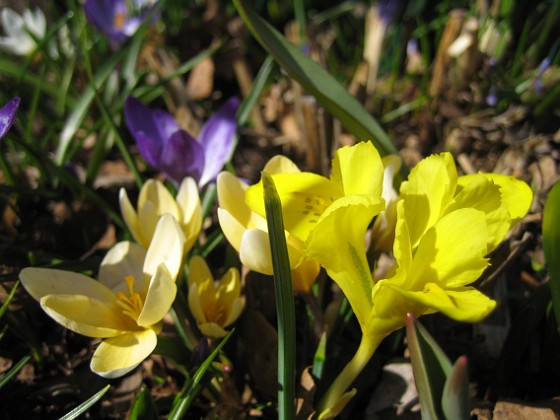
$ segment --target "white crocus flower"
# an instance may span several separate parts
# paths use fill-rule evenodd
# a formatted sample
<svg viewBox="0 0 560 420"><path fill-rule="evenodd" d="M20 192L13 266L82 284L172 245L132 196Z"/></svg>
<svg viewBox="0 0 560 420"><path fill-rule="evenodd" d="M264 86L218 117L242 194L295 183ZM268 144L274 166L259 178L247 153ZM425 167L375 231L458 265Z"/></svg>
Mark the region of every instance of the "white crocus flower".
<svg viewBox="0 0 560 420"><path fill-rule="evenodd" d="M0 13L0 19L6 36L0 38L0 48L13 53L17 55L26 56L32 53L37 46L36 39L43 39L46 32L46 18L42 11L37 7L34 12L27 8L21 16L13 10L6 7Z"/></svg>

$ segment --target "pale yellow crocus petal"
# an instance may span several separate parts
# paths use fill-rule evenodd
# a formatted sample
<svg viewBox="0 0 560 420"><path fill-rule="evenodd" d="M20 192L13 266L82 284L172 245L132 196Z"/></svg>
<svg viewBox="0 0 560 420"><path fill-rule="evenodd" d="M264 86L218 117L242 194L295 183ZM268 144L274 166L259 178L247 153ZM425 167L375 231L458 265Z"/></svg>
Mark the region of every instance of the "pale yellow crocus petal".
<svg viewBox="0 0 560 420"><path fill-rule="evenodd" d="M329 275L343 291L355 313L361 326L365 327L372 307L371 294L373 281L366 257L364 239L366 230L373 217L383 209L385 203L381 198L364 195L355 195L341 198L328 208L310 234L305 247L310 257L316 259L327 271ZM337 247L332 246L335 239Z"/></svg>
<svg viewBox="0 0 560 420"><path fill-rule="evenodd" d="M46 295L40 299L41 306L48 315L63 326L73 331L86 336L102 338L117 336L134 327L133 321L122 316L118 307L84 295L71 295L58 294L54 295Z"/></svg>
<svg viewBox="0 0 560 420"><path fill-rule="evenodd" d="M506 207L514 224L524 217L528 212L533 200L533 194L529 186L524 182L513 176L491 173L482 173L480 174L491 180L500 187L502 201ZM474 175L465 175L458 178L459 185L463 186L471 182L472 179L479 174Z"/></svg>
<svg viewBox="0 0 560 420"><path fill-rule="evenodd" d="M248 185L230 173L226 172L221 172L217 178L217 192L219 207L226 210L233 218L237 220L240 225L246 227L251 227L250 222L252 218L252 211L245 203L245 196Z"/></svg>
<svg viewBox="0 0 560 420"><path fill-rule="evenodd" d="M134 278L134 290L142 290L144 286L144 275L142 267L146 256L146 251L144 247L136 243L128 241L124 241L118 243L111 247L101 262L99 273L99 281L114 292L128 292L128 286L124 279L129 276Z"/></svg>
<svg viewBox="0 0 560 420"><path fill-rule="evenodd" d="M267 275L273 275L272 258L268 233L257 229L248 229L243 232L240 243L239 254L241 263L251 270Z"/></svg>
<svg viewBox="0 0 560 420"><path fill-rule="evenodd" d="M169 214L164 214L160 219L155 230L154 234L146 255L143 272L152 277L161 263L165 264L172 278L176 280L178 274L182 266L183 252L185 237L175 218Z"/></svg>
<svg viewBox="0 0 560 420"><path fill-rule="evenodd" d="M227 335L227 331L222 328L222 327L215 323L211 322L212 323L202 323L198 325L199 328L202 334L207 337L217 338L221 338Z"/></svg>
<svg viewBox="0 0 560 420"><path fill-rule="evenodd" d="M146 201L143 205L138 207L138 214L139 224L140 238L139 242L146 248L148 248L155 233L155 230L160 216L157 206L157 204L150 201Z"/></svg>
<svg viewBox="0 0 560 420"><path fill-rule="evenodd" d="M151 329L143 330L132 332L104 340L97 348L90 363L91 370L103 377L108 378L117 378L131 371L153 352L157 344L157 336L155 331Z"/></svg>
<svg viewBox="0 0 560 420"><path fill-rule="evenodd" d="M344 195L361 194L380 196L382 192L383 184L383 173L384 169L383 164L378 152L371 142L367 141L363 141L358 143L352 147L348 146L338 149L332 163L332 170L331 179L339 185L344 190Z"/></svg>
<svg viewBox="0 0 560 420"><path fill-rule="evenodd" d="M203 323L207 322L206 317L202 308L198 291L198 283L194 283L189 287L188 298L188 302L190 311L193 316L199 323Z"/></svg>
<svg viewBox="0 0 560 420"><path fill-rule="evenodd" d="M244 307L244 301L241 297L237 297L233 302L229 309L228 315L226 319L223 324L224 328L232 324L240 315Z"/></svg>
<svg viewBox="0 0 560 420"><path fill-rule="evenodd" d="M445 209L453 199L457 182L457 174L455 164L451 154L443 153L439 155L432 155L418 163L411 171L408 180L401 184L400 193L405 202L405 213L410 233L411 243L414 248L423 234L428 229L440 218Z"/></svg>
<svg viewBox="0 0 560 420"><path fill-rule="evenodd" d="M175 281L164 264L160 264L153 278L151 279L142 310L137 320L138 326L148 327L160 322L169 310L176 296L177 288Z"/></svg>
<svg viewBox="0 0 560 420"><path fill-rule="evenodd" d="M104 303L109 306L113 305L116 299L115 293L99 282L89 277L82 274L57 269L37 268L29 267L22 270L20 274L20 279L23 285L32 297L38 301L45 296L55 294L78 295L84 295Z"/></svg>
<svg viewBox="0 0 560 420"><path fill-rule="evenodd" d="M176 201L180 212L180 218L178 219L184 231L186 239L184 252L186 253L191 249L198 238L202 227L202 209L197 185L193 178L184 178L181 184L176 197Z"/></svg>
<svg viewBox="0 0 560 420"><path fill-rule="evenodd" d="M124 188L121 188L119 192L119 202L121 213L125 222L134 238L137 242L143 243L143 242L139 226L138 217L136 211L130 201L126 191Z"/></svg>
<svg viewBox="0 0 560 420"><path fill-rule="evenodd" d="M230 268L224 275L221 279L218 286L216 296L218 302L226 308L226 312L229 312L234 300L239 297L240 293L240 276L239 271L235 268Z"/></svg>
<svg viewBox="0 0 560 420"><path fill-rule="evenodd" d="M222 208L218 208L217 211L218 220L223 233L227 240L236 251L239 252L241 245L241 241L243 234L248 227L242 225L230 212Z"/></svg>
<svg viewBox="0 0 560 420"><path fill-rule="evenodd" d="M149 202L155 205L156 213L156 221L162 214L167 213L172 214L178 221L180 218L179 209L175 200L163 183L150 179L149 179L140 190L138 201L138 208L141 209L145 204ZM141 217L139 221L144 221Z"/></svg>
<svg viewBox="0 0 560 420"><path fill-rule="evenodd" d="M263 169L263 171L268 173L272 175L282 173L297 173L301 172L297 165L293 161L286 157L282 155L276 155L268 161Z"/></svg>
<svg viewBox="0 0 560 420"><path fill-rule="evenodd" d="M194 284L200 284L208 280L208 279L212 280L213 278L212 274L208 265L203 257L195 255L191 259L189 263L189 271L188 282L189 288Z"/></svg>

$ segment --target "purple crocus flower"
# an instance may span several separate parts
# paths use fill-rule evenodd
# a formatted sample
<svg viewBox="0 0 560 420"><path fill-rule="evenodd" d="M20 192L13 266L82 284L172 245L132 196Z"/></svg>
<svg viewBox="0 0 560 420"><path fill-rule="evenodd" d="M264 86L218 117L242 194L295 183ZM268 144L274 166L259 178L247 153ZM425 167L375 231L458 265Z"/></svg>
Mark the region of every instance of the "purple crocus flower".
<svg viewBox="0 0 560 420"><path fill-rule="evenodd" d="M152 166L161 171L177 185L187 176L193 177L201 188L209 182L214 180L229 157L232 150L234 137L237 126L235 116L239 103L236 98L230 98L204 125L199 136L198 141L185 131L181 129L171 115L162 110L151 110L133 97L127 97L124 109L126 124L135 139L142 157Z"/></svg>
<svg viewBox="0 0 560 420"><path fill-rule="evenodd" d="M20 97L15 97L0 109L0 138L4 137L4 135L8 132L12 125L20 102Z"/></svg>
<svg viewBox="0 0 560 420"><path fill-rule="evenodd" d="M148 2L135 2L136 6L133 11L128 6L125 0L86 0L84 7L87 20L101 31L107 38L112 48L117 49L128 38L133 35L152 9L154 5L144 4ZM139 13L133 17L133 13L138 9Z"/></svg>

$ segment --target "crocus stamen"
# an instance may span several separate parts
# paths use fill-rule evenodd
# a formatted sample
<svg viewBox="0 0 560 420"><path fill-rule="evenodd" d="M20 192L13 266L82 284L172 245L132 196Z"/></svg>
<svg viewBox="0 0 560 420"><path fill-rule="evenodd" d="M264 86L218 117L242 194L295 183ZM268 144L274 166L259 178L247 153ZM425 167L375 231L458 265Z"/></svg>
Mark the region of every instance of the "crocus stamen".
<svg viewBox="0 0 560 420"><path fill-rule="evenodd" d="M134 292L134 278L131 276L126 276L124 279L128 286L130 296L126 296L124 293L120 292L117 293L118 298L117 303L123 310L123 313L131 318L135 321L137 320L143 308L143 301L140 295Z"/></svg>
<svg viewBox="0 0 560 420"><path fill-rule="evenodd" d="M124 26L124 24L126 20L126 13L123 11L120 11L116 12L114 17L113 24L114 28L118 30L122 30Z"/></svg>

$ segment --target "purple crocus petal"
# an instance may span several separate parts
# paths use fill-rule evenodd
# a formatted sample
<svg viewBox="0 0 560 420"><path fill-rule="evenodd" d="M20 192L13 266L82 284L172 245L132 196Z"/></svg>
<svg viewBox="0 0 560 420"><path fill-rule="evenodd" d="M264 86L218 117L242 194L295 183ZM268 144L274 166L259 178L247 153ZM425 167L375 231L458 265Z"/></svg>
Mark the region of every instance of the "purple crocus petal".
<svg viewBox="0 0 560 420"><path fill-rule="evenodd" d="M229 99L206 123L203 127L198 140L204 149L205 155L204 171L199 181L199 187L203 187L207 183L215 179L222 168L229 158L232 151L234 137L237 127L235 116L240 103L236 97Z"/></svg>
<svg viewBox="0 0 560 420"><path fill-rule="evenodd" d="M15 118L16 113L20 103L20 97L15 97L0 109L0 139L8 132L12 125Z"/></svg>
<svg viewBox="0 0 560 420"><path fill-rule="evenodd" d="M198 181L202 173L204 165L204 151L201 145L185 131L179 130L172 135L168 140L163 149L160 158L160 164L159 169L178 186L184 178L188 176L192 177Z"/></svg>
<svg viewBox="0 0 560 420"><path fill-rule="evenodd" d="M96 27L106 36L110 43L113 49L123 43L127 39L127 35L123 32L128 19L128 9L124 0L86 0L84 7L87 20Z"/></svg>
<svg viewBox="0 0 560 420"><path fill-rule="evenodd" d="M173 133L177 132L180 128L173 118L166 112L162 110L157 110L153 111L132 96L126 98L124 109L125 119L128 128L135 140L142 156L149 164L156 168L160 168L160 157L164 148L166 143Z"/></svg>

